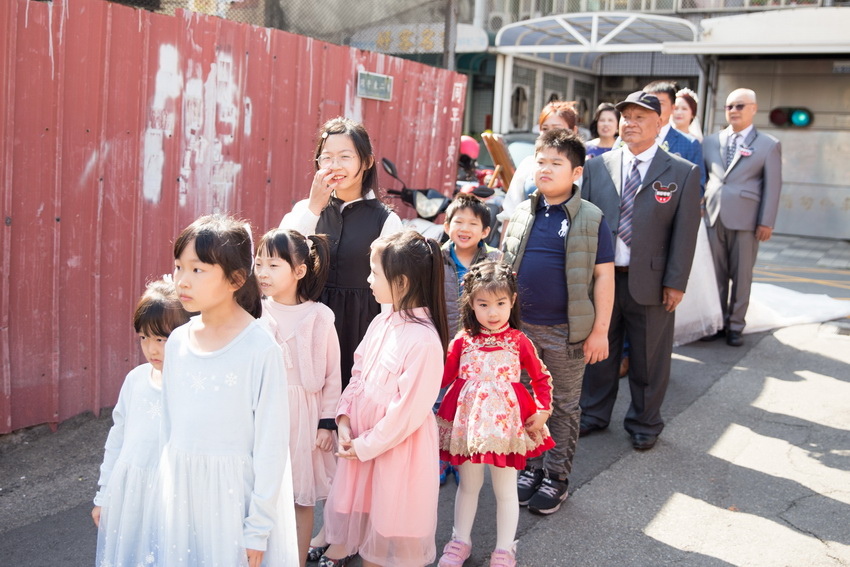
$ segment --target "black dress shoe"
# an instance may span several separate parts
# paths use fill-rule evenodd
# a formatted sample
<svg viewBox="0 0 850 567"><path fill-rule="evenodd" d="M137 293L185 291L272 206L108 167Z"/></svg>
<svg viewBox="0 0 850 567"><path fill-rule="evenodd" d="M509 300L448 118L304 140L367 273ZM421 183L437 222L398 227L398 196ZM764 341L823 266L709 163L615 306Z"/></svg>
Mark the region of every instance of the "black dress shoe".
<svg viewBox="0 0 850 567"><path fill-rule="evenodd" d="M583 437L592 433L602 431L606 429L608 425L603 426L591 423L580 421L579 437Z"/></svg>
<svg viewBox="0 0 850 567"><path fill-rule="evenodd" d="M700 341L705 342L711 342L726 336L726 332L723 328L714 334L705 336L699 339Z"/></svg>
<svg viewBox="0 0 850 567"><path fill-rule="evenodd" d="M738 347L744 344L741 331L733 331L731 330L726 333L726 341L727 345L732 346Z"/></svg>
<svg viewBox="0 0 850 567"><path fill-rule="evenodd" d="M642 433L634 433L630 434L633 448L637 450L648 450L654 447L657 441L658 435Z"/></svg>

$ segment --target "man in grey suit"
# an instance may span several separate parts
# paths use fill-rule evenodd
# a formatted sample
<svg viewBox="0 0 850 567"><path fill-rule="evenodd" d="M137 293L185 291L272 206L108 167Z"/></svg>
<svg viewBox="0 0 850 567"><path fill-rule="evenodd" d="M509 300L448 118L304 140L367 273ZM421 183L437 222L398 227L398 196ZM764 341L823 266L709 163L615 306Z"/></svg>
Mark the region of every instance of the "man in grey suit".
<svg viewBox="0 0 850 567"><path fill-rule="evenodd" d="M700 215L700 171L694 164L660 149L655 140L661 128L660 103L656 96L640 91L630 95L616 106L621 111L620 134L625 146L587 162L583 175L582 196L600 208L611 227L615 243L615 301L608 335L610 356L605 360L586 367L580 404L581 408L580 436L608 427L618 390L618 375L624 334L628 333L631 345L629 379L631 402L624 424L635 449L645 450L653 447L664 425L660 412L670 375L675 309L683 297L693 258Z"/></svg>
<svg viewBox="0 0 850 567"><path fill-rule="evenodd" d="M709 178L706 185L705 202L707 231L712 252L725 324L724 330L704 339L712 340L725 335L727 345L741 346L752 281L752 275L759 244L771 237L777 214L782 181L781 174L781 149L779 141L770 135L758 132L752 123L757 110L755 93L748 89L735 89L727 98L725 108L728 128L706 137L704 144L704 159Z"/></svg>

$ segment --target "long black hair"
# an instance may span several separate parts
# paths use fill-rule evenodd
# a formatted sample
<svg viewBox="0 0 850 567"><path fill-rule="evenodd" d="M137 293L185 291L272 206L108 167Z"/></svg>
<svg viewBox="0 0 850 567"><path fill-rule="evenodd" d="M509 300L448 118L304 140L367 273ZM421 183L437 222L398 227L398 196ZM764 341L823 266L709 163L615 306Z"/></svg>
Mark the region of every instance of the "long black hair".
<svg viewBox="0 0 850 567"><path fill-rule="evenodd" d="M213 214L200 217L180 233L174 244L174 258L178 259L185 249L194 241L195 252L199 260L206 264L217 265L221 267L227 280L238 288L234 295L238 304L255 318L259 318L262 313L261 292L253 270L254 262L253 246L250 225L246 222L221 214Z"/></svg>
<svg viewBox="0 0 850 567"><path fill-rule="evenodd" d="M266 233L261 239L257 247L257 255L264 254L270 257L276 257L286 262L293 270L302 264L306 266L306 273L297 283L296 292L300 301L319 300L328 276L329 269L330 247L328 239L325 235L313 235L306 237L296 230L276 228Z"/></svg>
<svg viewBox="0 0 850 567"><path fill-rule="evenodd" d="M403 295L394 302L402 316L409 317L409 310L419 307L428 307L431 320L439 336L445 353L450 338L449 334L444 293L444 274L443 257L438 243L412 230L408 230L380 238L372 244L372 251L378 255L385 276L395 294L397 290L403 290Z"/></svg>

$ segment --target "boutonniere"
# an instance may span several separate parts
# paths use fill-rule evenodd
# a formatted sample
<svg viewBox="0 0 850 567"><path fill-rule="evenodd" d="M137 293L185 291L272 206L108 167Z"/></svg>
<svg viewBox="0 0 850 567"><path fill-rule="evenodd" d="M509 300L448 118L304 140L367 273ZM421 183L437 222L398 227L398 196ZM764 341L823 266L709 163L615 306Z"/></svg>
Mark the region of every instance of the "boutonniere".
<svg viewBox="0 0 850 567"><path fill-rule="evenodd" d="M667 152L669 152L669 146L668 141L664 140L660 146L661 149Z"/></svg>
<svg viewBox="0 0 850 567"><path fill-rule="evenodd" d="M741 147L740 150L740 155L743 157L747 157L751 156L754 150L751 148L745 147Z"/></svg>

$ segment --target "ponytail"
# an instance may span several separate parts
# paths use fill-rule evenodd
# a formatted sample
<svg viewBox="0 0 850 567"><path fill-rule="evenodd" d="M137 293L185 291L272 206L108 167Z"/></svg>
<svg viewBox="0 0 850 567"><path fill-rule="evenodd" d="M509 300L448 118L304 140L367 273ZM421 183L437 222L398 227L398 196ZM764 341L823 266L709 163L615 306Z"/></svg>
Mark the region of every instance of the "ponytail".
<svg viewBox="0 0 850 567"><path fill-rule="evenodd" d="M256 319L260 318L262 314L262 296L257 278L253 270L247 276L243 284L234 294L234 298L240 306Z"/></svg>
<svg viewBox="0 0 850 567"><path fill-rule="evenodd" d="M438 334L445 354L450 336L449 335L444 292L444 272L442 252L437 242L411 230L407 230L380 238L372 244L372 251L379 255L384 274L394 290L404 290L403 296L394 301L398 311L405 317L426 325L429 321L420 319L410 313L412 309L423 307L428 309L430 320Z"/></svg>
<svg viewBox="0 0 850 567"><path fill-rule="evenodd" d="M316 301L320 298L329 274L330 246L326 235L311 235L304 240L309 248L308 257L303 260L307 270L305 276L298 282L297 293L301 299ZM289 234L297 234L293 231Z"/></svg>
<svg viewBox="0 0 850 567"><path fill-rule="evenodd" d="M429 284L429 293L426 299L432 321L440 338L445 356L450 338L447 317L444 282L445 274L442 254L439 244L434 240L427 237L426 242L431 252L431 276Z"/></svg>

